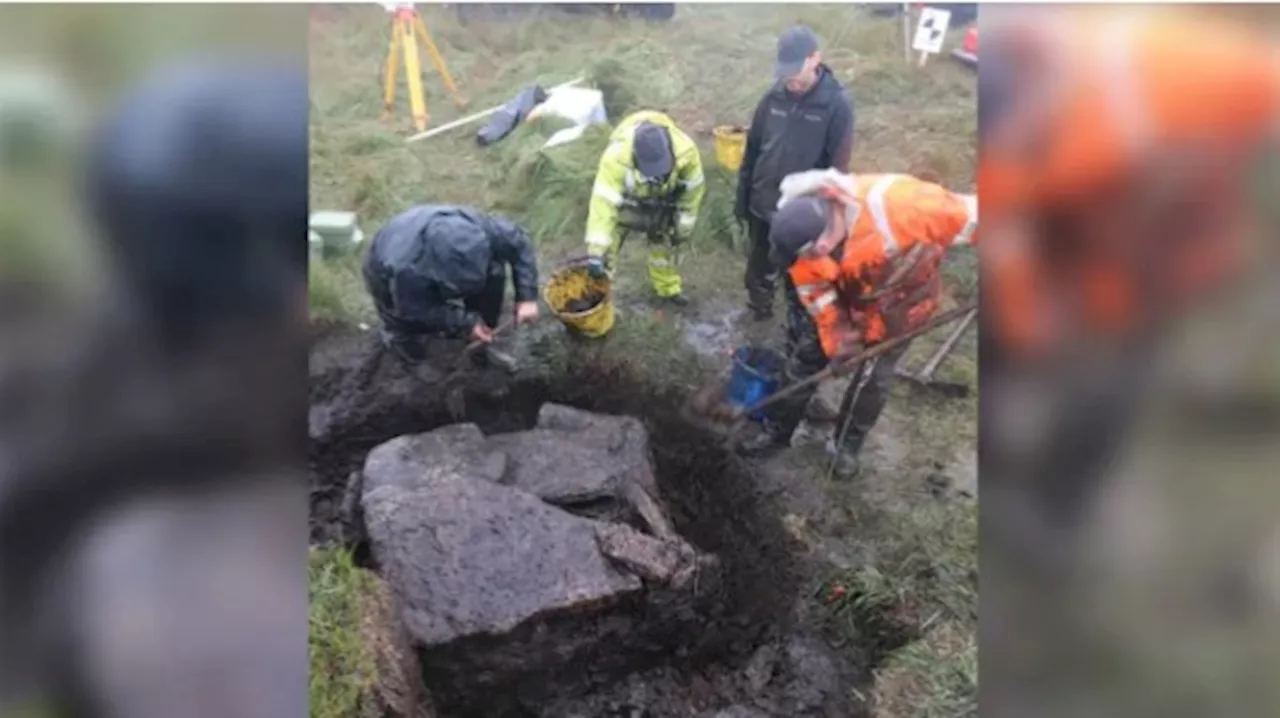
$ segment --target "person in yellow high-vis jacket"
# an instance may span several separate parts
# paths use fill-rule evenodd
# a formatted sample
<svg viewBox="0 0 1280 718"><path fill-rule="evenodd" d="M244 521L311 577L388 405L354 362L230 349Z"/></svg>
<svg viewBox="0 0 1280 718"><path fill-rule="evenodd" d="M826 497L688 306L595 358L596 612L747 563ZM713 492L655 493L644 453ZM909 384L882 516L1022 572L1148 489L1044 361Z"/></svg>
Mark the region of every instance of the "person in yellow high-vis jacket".
<svg viewBox="0 0 1280 718"><path fill-rule="evenodd" d="M617 253L629 235L645 236L649 244L649 275L657 297L680 306L687 304L677 266L677 250L691 238L705 193L704 178L699 150L691 138L679 129L670 117L657 111L641 111L625 118L615 129L601 158L591 197L585 238L593 276L604 276L616 266Z"/></svg>

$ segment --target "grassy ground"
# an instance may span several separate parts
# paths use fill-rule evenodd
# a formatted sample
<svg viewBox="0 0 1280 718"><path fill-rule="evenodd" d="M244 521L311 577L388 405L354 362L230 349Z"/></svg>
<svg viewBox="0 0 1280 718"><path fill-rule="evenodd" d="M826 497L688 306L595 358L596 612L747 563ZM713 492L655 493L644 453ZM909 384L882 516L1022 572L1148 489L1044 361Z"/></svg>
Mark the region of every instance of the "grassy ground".
<svg viewBox="0 0 1280 718"><path fill-rule="evenodd" d="M428 705L419 702L417 666L396 634L395 604L386 585L373 574L357 567L351 554L342 548L311 549L309 556L309 681L310 715L314 718L380 718L385 715L430 715Z"/></svg>
<svg viewBox="0 0 1280 718"><path fill-rule="evenodd" d="M373 576L355 566L350 554L341 550L313 551L310 557L309 576L310 592L309 638L311 714L315 717L363 715L361 702L376 683L376 659L361 632L366 597L373 594Z"/></svg>
<svg viewBox="0 0 1280 718"><path fill-rule="evenodd" d="M776 33L798 20L820 30L828 63L851 90L856 106L855 172L932 170L954 189L973 191L976 150L974 74L940 57L921 69L903 59L900 24L863 14L853 6L682 5L671 23L533 14L523 19L461 25L448 8L430 7L425 22L470 104L466 111L452 106L435 71L425 73L432 125L504 102L527 82L555 85L583 74L605 91L612 120L640 107L666 110L701 145L710 188L692 249L682 268L695 320L713 320L742 305L743 250L731 218L734 178L714 161L712 127L745 123L767 85ZM976 509L971 501L932 497L916 481L929 464L972 463L976 438L976 399L946 402L899 386L890 405L875 454L889 456L858 486L827 485L812 452L795 451L786 482L814 487L821 509L797 515L852 558L815 593L814 603L853 644L866 639L871 617L899 616L906 642L884 656L867 698L878 716L973 715L976 698ZM479 124L408 145L402 139L412 131L403 87L393 120L381 122L380 75L389 23L385 12L371 6L320 6L312 10L312 209L355 210L370 237L383 221L418 202L457 202L506 213L527 227L544 265L581 251L587 199L605 130L594 131L574 144L538 153L548 128L528 126L488 149L473 141ZM616 291L621 311L617 328L597 349L683 380L709 363L685 344L679 322L643 307L649 291L641 248L624 249ZM359 255L312 262L311 311L317 319L374 323L359 277ZM938 373L942 379L972 380L976 374L976 347L968 339ZM972 256L959 255L946 270L957 294L970 294L976 281ZM942 337L919 340L906 363L918 367Z"/></svg>
<svg viewBox="0 0 1280 718"><path fill-rule="evenodd" d="M682 7L672 23L650 25L642 21L560 17L460 25L446 8L432 8L425 19L451 71L470 103L466 111L453 107L436 72L426 72L425 85L434 125L505 101L525 83L556 84L585 74L607 90L614 119L638 107L666 109L702 146L710 187L693 252L683 267L690 294L703 301L719 298L739 301L741 261L724 251L731 243L732 176L717 169L712 152L712 127L726 123L745 124L767 83L776 33L795 20L823 29L828 64L852 88L858 112L854 166L860 171L933 169L959 190L973 189L975 104L972 72L940 58L921 72L902 60L899 26L841 6L754 6L708 5ZM399 109L389 122L381 122L380 64L386 55L387 16L373 6L331 6L312 11L312 207L354 210L370 232L391 216L418 202L458 202L511 213L531 231L545 259L581 251L588 190L603 139L602 133L538 156L530 151L540 133L528 129L487 149L474 143L475 125L405 146L401 138L411 130L404 87L398 93ZM370 317L366 303L343 299L359 280L349 267L324 267L313 298L318 315ZM625 254L619 294L645 294L642 253L633 250Z"/></svg>

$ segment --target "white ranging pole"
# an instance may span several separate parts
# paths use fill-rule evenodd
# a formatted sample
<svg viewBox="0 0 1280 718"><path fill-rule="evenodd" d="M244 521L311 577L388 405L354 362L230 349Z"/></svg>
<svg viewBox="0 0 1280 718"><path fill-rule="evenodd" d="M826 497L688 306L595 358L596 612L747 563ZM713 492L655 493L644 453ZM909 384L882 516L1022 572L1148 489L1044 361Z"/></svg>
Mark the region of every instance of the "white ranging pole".
<svg viewBox="0 0 1280 718"><path fill-rule="evenodd" d="M505 105L499 105L494 107L475 113L414 135L406 139L407 143L416 142L471 123L477 120L482 119L499 111ZM585 77L579 77L570 81L554 87L548 90L548 94L557 90L577 85L585 81Z"/></svg>
<svg viewBox="0 0 1280 718"><path fill-rule="evenodd" d="M949 24L951 11L927 6L922 9L912 44L912 49L920 53L918 65L923 66L930 55L940 54Z"/></svg>
<svg viewBox="0 0 1280 718"><path fill-rule="evenodd" d="M912 13L910 4L905 2L901 4L901 18L903 41L903 49L905 61L909 62L911 58L911 19Z"/></svg>

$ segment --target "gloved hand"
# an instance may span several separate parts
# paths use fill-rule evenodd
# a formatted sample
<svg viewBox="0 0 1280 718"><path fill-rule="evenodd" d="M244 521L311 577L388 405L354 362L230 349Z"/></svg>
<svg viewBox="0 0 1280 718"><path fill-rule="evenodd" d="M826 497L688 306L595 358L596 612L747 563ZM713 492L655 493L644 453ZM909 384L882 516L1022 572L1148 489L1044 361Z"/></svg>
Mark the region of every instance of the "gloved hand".
<svg viewBox="0 0 1280 718"><path fill-rule="evenodd" d="M863 352L866 348L859 332L848 337L840 346L831 358L830 363L836 375L843 375L855 370L857 366L848 364L849 360Z"/></svg>
<svg viewBox="0 0 1280 718"><path fill-rule="evenodd" d="M592 257L587 264L588 275L594 279L602 279L607 278L608 274L603 258L597 257Z"/></svg>

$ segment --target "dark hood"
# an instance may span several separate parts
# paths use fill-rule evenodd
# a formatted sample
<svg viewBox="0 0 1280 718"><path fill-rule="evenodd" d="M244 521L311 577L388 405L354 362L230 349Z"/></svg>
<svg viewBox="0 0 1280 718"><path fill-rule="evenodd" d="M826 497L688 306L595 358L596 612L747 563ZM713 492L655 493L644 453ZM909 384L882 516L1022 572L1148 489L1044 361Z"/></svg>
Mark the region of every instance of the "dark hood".
<svg viewBox="0 0 1280 718"><path fill-rule="evenodd" d="M483 290L487 279L492 257L491 243L483 227L462 214L438 214L421 230L429 239L425 244L420 263L420 270L423 276L439 284L446 293L458 297L473 295Z"/></svg>

